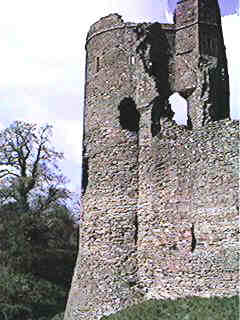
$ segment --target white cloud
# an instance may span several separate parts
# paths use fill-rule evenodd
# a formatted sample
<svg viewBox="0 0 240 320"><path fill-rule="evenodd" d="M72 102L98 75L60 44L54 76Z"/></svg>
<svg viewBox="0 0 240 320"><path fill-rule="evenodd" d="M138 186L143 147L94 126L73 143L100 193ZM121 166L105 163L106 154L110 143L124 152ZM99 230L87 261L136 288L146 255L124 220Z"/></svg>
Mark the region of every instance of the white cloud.
<svg viewBox="0 0 240 320"><path fill-rule="evenodd" d="M77 164L81 164L81 156L82 142L81 144L82 133L81 122L78 120L72 121L56 120L51 124L53 124L54 130L54 140L56 145L60 146L64 146L65 159L73 161Z"/></svg>
<svg viewBox="0 0 240 320"><path fill-rule="evenodd" d="M232 118L236 118L239 119L240 117L239 109L240 105L240 101L239 78L240 70L239 57L240 45L239 41L236 41L236 30L240 30L240 21L239 17L235 15L236 16L230 16L222 18L223 24L223 30L227 55L228 59L228 63L230 79L230 90L231 112Z"/></svg>

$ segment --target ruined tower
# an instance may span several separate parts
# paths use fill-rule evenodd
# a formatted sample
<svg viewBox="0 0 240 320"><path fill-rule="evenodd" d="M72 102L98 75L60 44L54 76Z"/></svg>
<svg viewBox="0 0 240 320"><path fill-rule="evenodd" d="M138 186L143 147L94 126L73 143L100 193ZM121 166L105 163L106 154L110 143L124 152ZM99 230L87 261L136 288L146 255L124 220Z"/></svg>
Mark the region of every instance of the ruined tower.
<svg viewBox="0 0 240 320"><path fill-rule="evenodd" d="M188 100L188 113L191 126L195 127L199 127L212 121L229 118L229 89L227 63L221 24L221 19L220 12L217 0L210 1L206 0L184 0L178 2L175 18L176 24L176 85L175 90Z"/></svg>
<svg viewBox="0 0 240 320"><path fill-rule="evenodd" d="M83 165L83 198L84 218L80 226L79 251L64 320L99 320L103 314L109 314L149 298L173 298L192 295L234 295L237 291L238 263L236 257L238 204L238 122L229 120L229 88L226 56L221 26L221 19L217 0L180 0L177 5L174 24L146 23L141 24L127 23L115 13L101 19L90 27L86 44L86 74L84 120ZM188 102L188 124L184 126L177 125L173 118L173 114L168 98L176 91Z"/></svg>

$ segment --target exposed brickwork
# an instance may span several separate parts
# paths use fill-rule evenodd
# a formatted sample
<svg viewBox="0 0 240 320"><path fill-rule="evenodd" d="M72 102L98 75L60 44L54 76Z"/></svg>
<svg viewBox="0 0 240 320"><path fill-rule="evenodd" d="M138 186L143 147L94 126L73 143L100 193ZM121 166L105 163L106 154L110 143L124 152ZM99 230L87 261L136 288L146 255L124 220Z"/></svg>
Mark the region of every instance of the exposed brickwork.
<svg viewBox="0 0 240 320"><path fill-rule="evenodd" d="M221 295L231 296L237 293L238 277L237 245L238 191L238 169L239 149L238 122L229 119L229 96L227 64L217 1L183 0L178 3L175 25L161 24L140 24L125 23L118 14L113 14L101 19L91 27L86 44L87 62L85 104L84 161L84 220L80 227L80 247L64 320L91 320L100 319L102 315L111 313L148 298L163 298L196 295L202 296ZM177 91L188 101L188 126L179 126L173 120L173 113L167 98Z"/></svg>

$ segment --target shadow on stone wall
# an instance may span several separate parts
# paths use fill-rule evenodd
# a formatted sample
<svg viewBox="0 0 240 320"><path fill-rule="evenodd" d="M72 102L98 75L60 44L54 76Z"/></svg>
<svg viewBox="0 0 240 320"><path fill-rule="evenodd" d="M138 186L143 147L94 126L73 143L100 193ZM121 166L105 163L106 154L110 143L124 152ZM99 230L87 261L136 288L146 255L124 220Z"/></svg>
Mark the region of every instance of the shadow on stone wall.
<svg viewBox="0 0 240 320"><path fill-rule="evenodd" d="M153 137L157 135L160 131L161 127L160 126L160 118L163 117L167 118L171 120L173 119L174 113L171 108L171 106L168 100L164 99L159 96L158 96L152 101L151 121L151 132Z"/></svg>
<svg viewBox="0 0 240 320"><path fill-rule="evenodd" d="M151 102L152 108L152 114L151 118L152 120L151 129L153 138L160 132L160 118L163 117L167 118L172 121L174 114L168 99L172 92L169 76L169 70L170 60L173 59L174 43L171 44L166 34L166 30L162 29L161 24L157 23L151 24L141 24L136 27L137 39L139 42L137 49L137 53L139 54L143 64L145 72L154 80L157 91L159 95Z"/></svg>
<svg viewBox="0 0 240 320"><path fill-rule="evenodd" d="M209 111L209 115L211 120L214 121L222 120L223 119L230 118L229 95L228 78L227 80L228 75L226 73L225 67L219 63L218 64L215 68L209 70L208 80L210 89L209 92L209 101L215 103L211 103L212 107Z"/></svg>
<svg viewBox="0 0 240 320"><path fill-rule="evenodd" d="M136 28L137 38L140 42L137 48L137 52L140 56L144 66L145 72L151 77L153 77L158 93L164 98L168 98L171 93L169 81L169 61L172 56L172 49L167 38L165 29L163 30L160 23L154 23L149 25L145 24L140 25Z"/></svg>

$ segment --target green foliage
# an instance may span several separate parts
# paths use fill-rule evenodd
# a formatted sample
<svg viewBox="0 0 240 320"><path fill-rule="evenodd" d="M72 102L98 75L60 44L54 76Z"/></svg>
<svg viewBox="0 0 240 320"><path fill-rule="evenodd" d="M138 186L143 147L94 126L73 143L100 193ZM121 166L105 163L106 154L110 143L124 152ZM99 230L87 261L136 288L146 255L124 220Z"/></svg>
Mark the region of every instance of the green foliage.
<svg viewBox="0 0 240 320"><path fill-rule="evenodd" d="M17 272L31 273L49 280L61 283L64 286L68 286L70 281L70 274L73 270L76 252L77 240L77 233L70 218L67 209L59 207L58 209L42 215L29 212L25 213L16 212L13 204L0 208L0 252L1 264L9 266Z"/></svg>
<svg viewBox="0 0 240 320"><path fill-rule="evenodd" d="M2 313L0 317L7 316L7 319L16 319L14 316L18 319L27 319L26 315L36 318L41 315L49 317L52 316L58 312L64 310L66 301L66 290L60 286L58 286L49 281L36 277L31 274L27 274L17 273L8 268L1 268L0 291L0 309Z"/></svg>
<svg viewBox="0 0 240 320"><path fill-rule="evenodd" d="M197 297L174 300L150 300L138 305L133 306L109 316L101 318L103 320L159 320L159 319L164 320L239 320L239 297L235 296L230 298L219 298L215 297L209 298L203 298Z"/></svg>
<svg viewBox="0 0 240 320"><path fill-rule="evenodd" d="M43 300L47 304L53 305L57 303L62 301L65 297L65 292L58 286L46 280L36 277L31 274L27 274L17 273L8 268L2 268L1 271L0 288L1 292L0 303L5 303L7 297L8 303L17 304L23 304L27 302L29 305L41 303Z"/></svg>
<svg viewBox="0 0 240 320"><path fill-rule="evenodd" d="M14 319L22 320L31 319L32 317L32 313L30 309L24 306L20 305L11 305L3 303L0 303L0 320L16 320Z"/></svg>
<svg viewBox="0 0 240 320"><path fill-rule="evenodd" d="M61 313L56 315L50 320L63 320L64 318L64 313Z"/></svg>
<svg viewBox="0 0 240 320"><path fill-rule="evenodd" d="M15 204L10 204L0 207L0 271L1 275L0 282L0 319L47 320L51 319L55 315L64 311L66 303L67 296L70 286L77 250L77 232L74 228L67 209L62 206L42 215L31 212L26 212L22 213L16 210Z"/></svg>
<svg viewBox="0 0 240 320"><path fill-rule="evenodd" d="M57 161L63 159L63 154L56 151L50 142L52 128L48 124L42 127L16 120L10 127L0 131L0 270L1 274L0 283L0 319L7 320L50 320L54 315L64 312L67 296L70 286L77 250L77 230L74 226L74 214L80 212L79 199L73 194L65 187L66 179L60 172Z"/></svg>

